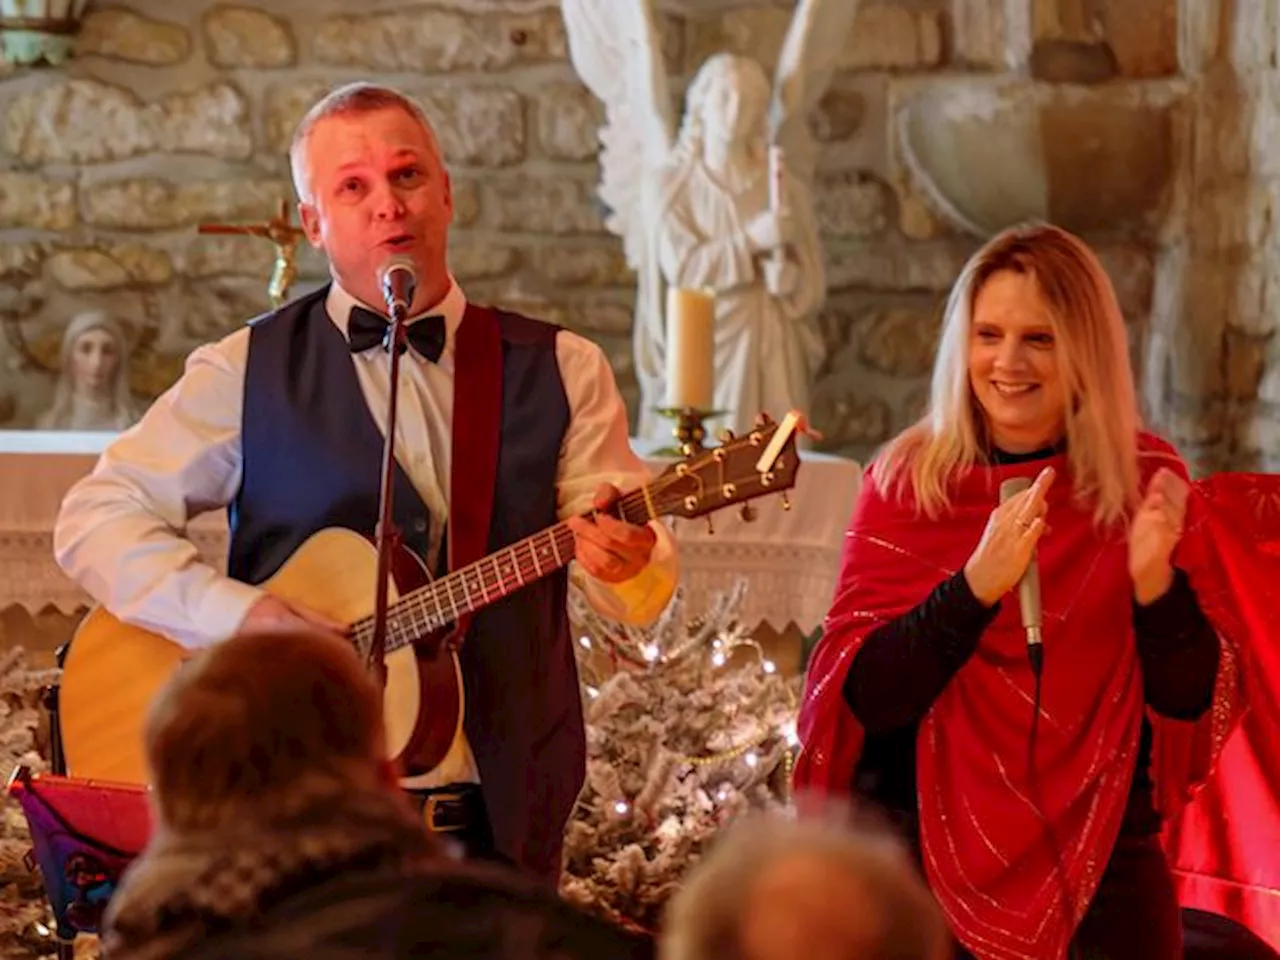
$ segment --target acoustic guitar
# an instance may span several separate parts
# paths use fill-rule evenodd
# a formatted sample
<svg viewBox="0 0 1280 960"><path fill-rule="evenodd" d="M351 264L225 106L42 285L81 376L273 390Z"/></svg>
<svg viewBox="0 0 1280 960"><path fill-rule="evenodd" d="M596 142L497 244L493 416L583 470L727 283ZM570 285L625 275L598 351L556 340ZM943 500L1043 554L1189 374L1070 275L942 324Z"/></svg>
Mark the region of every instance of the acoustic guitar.
<svg viewBox="0 0 1280 960"><path fill-rule="evenodd" d="M444 759L464 718L461 672L453 645L441 642L456 621L567 565L574 557L574 535L563 521L433 581L420 559L402 547L392 565L382 663L385 667L384 714L389 749L409 782L429 772ZM121 621L99 606L89 612L71 640L61 679L60 702L62 735L69 776L138 784L147 783L142 730L150 703L191 651L158 634ZM721 446L697 450L671 465L649 483L620 497L608 512L635 525L661 517L693 518L793 487L800 466L795 437L804 420L794 411L778 422L761 415L754 430L738 438L727 433ZM285 602L304 606L349 625L349 636L367 662L372 662L377 552L370 539L347 529L327 528L309 537L262 587Z"/></svg>

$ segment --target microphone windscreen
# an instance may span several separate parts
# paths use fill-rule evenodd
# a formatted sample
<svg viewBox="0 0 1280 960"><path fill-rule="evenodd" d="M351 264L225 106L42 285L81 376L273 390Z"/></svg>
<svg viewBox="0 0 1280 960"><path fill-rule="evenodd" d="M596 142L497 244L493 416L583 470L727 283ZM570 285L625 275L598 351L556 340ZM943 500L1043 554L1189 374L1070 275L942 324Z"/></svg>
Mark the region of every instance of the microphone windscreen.
<svg viewBox="0 0 1280 960"><path fill-rule="evenodd" d="M1030 488L1032 484L1032 479L1027 477L1017 477L1007 479L1001 483L999 495L1001 503L1005 502L1017 494Z"/></svg>

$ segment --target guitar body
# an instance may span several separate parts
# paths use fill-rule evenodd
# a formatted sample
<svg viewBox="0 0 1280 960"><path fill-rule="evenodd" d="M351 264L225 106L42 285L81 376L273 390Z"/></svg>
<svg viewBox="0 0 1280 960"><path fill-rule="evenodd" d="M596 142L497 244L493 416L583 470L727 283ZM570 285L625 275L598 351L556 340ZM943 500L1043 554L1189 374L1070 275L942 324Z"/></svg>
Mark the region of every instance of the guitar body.
<svg viewBox="0 0 1280 960"><path fill-rule="evenodd" d="M153 699L192 652L154 632L123 623L99 607L88 613L70 644L63 671L59 698L62 740L70 776L139 784L147 783L143 736L147 714ZM388 749L409 778L431 771L445 757L463 721L462 678L456 655L434 642L422 642L387 653L384 710ZM366 538L347 529L329 528L312 535L262 587L276 597L347 624L374 615L378 552ZM388 604L430 581L424 564L403 547L393 558Z"/></svg>

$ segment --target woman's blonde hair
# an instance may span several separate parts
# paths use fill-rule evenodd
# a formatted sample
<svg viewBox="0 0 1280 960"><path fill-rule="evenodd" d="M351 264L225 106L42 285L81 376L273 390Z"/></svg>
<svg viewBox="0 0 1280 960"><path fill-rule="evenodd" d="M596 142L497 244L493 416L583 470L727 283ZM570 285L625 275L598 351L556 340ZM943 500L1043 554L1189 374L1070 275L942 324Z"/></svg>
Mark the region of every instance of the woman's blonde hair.
<svg viewBox="0 0 1280 960"><path fill-rule="evenodd" d="M1121 520L1139 499L1138 436L1140 421L1123 319L1112 284L1096 255L1082 240L1059 228L1044 224L1029 224L1007 229L988 241L964 266L948 298L931 383L929 408L923 417L888 444L879 459L876 474L882 494L911 492L919 508L934 517L949 504L949 484L973 465L988 462L989 450L986 420L970 385L968 361L973 309L978 293L991 276L1005 270L1034 276L1050 311L1067 401L1065 414L1067 454L1076 499L1093 507L1096 522L1107 524Z"/></svg>

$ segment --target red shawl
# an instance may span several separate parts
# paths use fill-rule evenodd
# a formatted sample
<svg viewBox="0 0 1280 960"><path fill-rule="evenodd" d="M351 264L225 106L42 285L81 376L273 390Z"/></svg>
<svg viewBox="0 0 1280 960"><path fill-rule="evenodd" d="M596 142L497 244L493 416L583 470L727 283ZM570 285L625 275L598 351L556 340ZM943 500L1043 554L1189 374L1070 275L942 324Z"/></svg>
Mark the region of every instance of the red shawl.
<svg viewBox="0 0 1280 960"><path fill-rule="evenodd" d="M954 677L920 725L917 756L921 851L928 880L958 939L983 960L1049 960L1062 956L1107 864L1128 798L1144 707L1140 667L1132 635L1131 587L1124 530L1101 533L1089 513L1073 505L1066 458L973 470L952 487L952 507L934 523L920 517L912 503L883 498L876 488L874 463L868 470L847 537L840 581L824 634L810 661L798 727L803 746L795 770L796 790L848 794L863 734L843 699L841 687L850 662L867 633L918 605L942 579L959 571L977 543L1004 480L1054 466L1059 477L1049 492L1048 531L1039 545L1045 663L1034 772L1027 770L1034 685L1016 595L1007 598L972 658ZM1161 786L1161 802L1186 797L1185 782L1207 769L1206 751L1223 737L1190 736L1189 725L1152 719L1162 769L1177 767L1178 787ZM1218 683L1222 704L1232 701L1237 623L1220 624L1215 605L1202 601L1227 650ZM1180 553L1204 555L1212 522L1200 496L1194 499ZM1186 472L1171 446L1144 435L1141 458L1143 483L1162 465ZM1168 726L1182 727L1176 746L1165 734ZM1180 560L1198 592L1200 576Z"/></svg>
<svg viewBox="0 0 1280 960"><path fill-rule="evenodd" d="M1240 693L1239 697L1219 696L1213 714L1198 724L1166 724L1155 754L1165 809L1175 814L1166 827L1166 847L1182 904L1233 918L1280 950L1280 475L1222 474L1193 485L1194 522L1179 549L1178 564L1193 573L1198 598L1220 633L1237 641L1237 658L1230 663L1235 675L1219 678L1219 691Z"/></svg>

